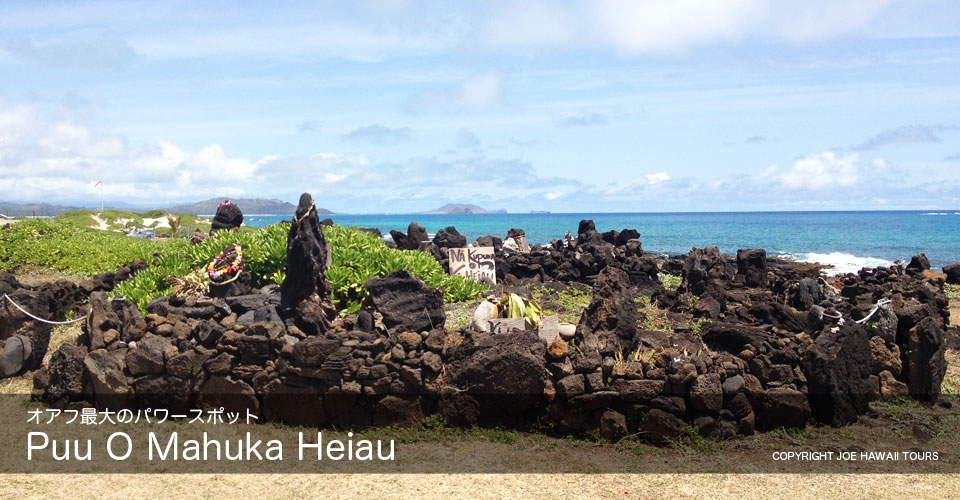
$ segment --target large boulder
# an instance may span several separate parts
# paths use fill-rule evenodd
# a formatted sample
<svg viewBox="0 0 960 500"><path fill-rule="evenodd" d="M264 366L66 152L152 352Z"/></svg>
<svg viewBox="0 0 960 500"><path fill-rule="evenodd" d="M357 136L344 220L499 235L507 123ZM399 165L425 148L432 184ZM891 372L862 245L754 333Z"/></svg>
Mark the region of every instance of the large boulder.
<svg viewBox="0 0 960 500"><path fill-rule="evenodd" d="M605 332L614 333L624 349L633 347L637 331L638 311L635 303L629 278L625 272L617 268L609 267L603 270L598 277L594 286L595 293L592 301L584 311L578 326L577 334L587 340L592 336Z"/></svg>
<svg viewBox="0 0 960 500"><path fill-rule="evenodd" d="M868 409L868 404L875 396L877 389L870 379L873 363L868 335L861 327L854 325L847 325L836 331L829 331L821 334L806 352L803 361L803 371L808 383L808 396L813 415L822 422L837 426L853 422Z"/></svg>
<svg viewBox="0 0 960 500"><path fill-rule="evenodd" d="M818 280L808 277L800 279L797 285L792 291L790 297L790 305L799 310L809 311L813 306L818 304L821 300L821 292Z"/></svg>
<svg viewBox="0 0 960 500"><path fill-rule="evenodd" d="M907 341L906 363L903 368L911 397L925 401L934 402L939 398L941 391L941 385L946 372L944 333L934 318L928 317L920 321L918 325L909 330Z"/></svg>
<svg viewBox="0 0 960 500"><path fill-rule="evenodd" d="M740 249L737 253L737 273L744 276L745 280L745 284L749 287L766 288L767 284L767 264L766 253L764 249Z"/></svg>
<svg viewBox="0 0 960 500"><path fill-rule="evenodd" d="M301 387L285 384L276 378L264 386L262 390L263 410L264 416L267 421L280 421L292 425L299 425L311 427L318 427L327 423L327 419L324 409L323 393L317 386L310 384Z"/></svg>
<svg viewBox="0 0 960 500"><path fill-rule="evenodd" d="M509 334L468 333L464 341L457 348L446 367L446 382L482 402L480 409L482 419L497 421L509 420L517 417L536 406L543 393L546 378L545 359L545 345L534 331L517 331Z"/></svg>
<svg viewBox="0 0 960 500"><path fill-rule="evenodd" d="M946 283L951 284L960 284L960 262L952 264L943 267L943 273L946 274Z"/></svg>
<svg viewBox="0 0 960 500"><path fill-rule="evenodd" d="M165 354L168 354L171 349L176 350L172 345L170 339L165 337L152 335L132 346L126 352L125 363L130 373L134 375L157 374L163 373L165 368Z"/></svg>
<svg viewBox="0 0 960 500"><path fill-rule="evenodd" d="M931 266L928 257L923 253L918 253L910 259L911 260L905 269L909 270L922 272L923 271L929 270Z"/></svg>
<svg viewBox="0 0 960 500"><path fill-rule="evenodd" d="M134 397L134 391L130 385L130 381L124 374L124 359L127 349L120 349L109 351L101 349L91 351L84 360L87 377L91 382L97 406L101 408L108 408L114 410L133 407Z"/></svg>
<svg viewBox="0 0 960 500"><path fill-rule="evenodd" d="M128 299L116 300L111 300L111 305L120 322L120 329L121 339L126 342L138 341L143 337L146 331L146 323L141 313L134 303Z"/></svg>
<svg viewBox="0 0 960 500"><path fill-rule="evenodd" d="M189 414L192 407L193 394L192 390L185 390L184 387L189 383L185 380L174 376L145 376L136 379L133 384L138 408L165 409L171 414Z"/></svg>
<svg viewBox="0 0 960 500"><path fill-rule="evenodd" d="M48 364L49 382L45 390L45 398L49 401L55 402L79 398L83 390L86 381L85 374L85 361L88 351L86 347L68 342L61 345L59 349L52 354Z"/></svg>
<svg viewBox="0 0 960 500"><path fill-rule="evenodd" d="M332 287L325 274L327 267L331 264L330 250L316 212L314 201L309 193L303 192L287 237L287 264L285 278L280 288L281 296L281 309L286 316L293 316L298 327L308 333L316 334L327 330L336 315L336 309L331 300ZM311 313L308 321L303 314L296 314L295 309L307 310Z"/></svg>
<svg viewBox="0 0 960 500"><path fill-rule="evenodd" d="M588 235L591 231L596 232L596 228L594 222L591 220L585 220L580 221L578 226L577 235Z"/></svg>
<svg viewBox="0 0 960 500"><path fill-rule="evenodd" d="M677 438L686 434L689 430L688 424L676 416L660 409L654 408L645 414L641 428L643 435L649 440L656 443L663 443L670 439Z"/></svg>
<svg viewBox="0 0 960 500"><path fill-rule="evenodd" d="M419 398L404 398L392 395L388 395L377 403L373 419L374 426L385 426L394 425L404 428L419 428L423 426L424 418Z"/></svg>
<svg viewBox="0 0 960 500"><path fill-rule="evenodd" d="M696 296L702 296L706 294L714 295L718 300L722 299L722 291L732 276L732 272L717 247L707 247L702 249L692 248L684 262L683 273L682 291L688 292Z"/></svg>
<svg viewBox="0 0 960 500"><path fill-rule="evenodd" d="M429 241L428 235L426 229L418 224L415 220L409 224L407 234L391 229L390 234L395 244L397 249L404 250L418 250L420 246L421 242L425 242Z"/></svg>
<svg viewBox="0 0 960 500"><path fill-rule="evenodd" d="M119 338L119 331L122 323L105 292L99 291L90 294L90 311L83 326L84 336L84 344L92 351L106 347L107 341ZM112 330L113 334L107 334Z"/></svg>
<svg viewBox="0 0 960 500"><path fill-rule="evenodd" d="M703 342L712 349L734 354L738 354L745 349L747 345L752 346L754 350L759 349L766 351L776 342L776 338L764 329L739 323L715 322L710 323L702 335Z"/></svg>
<svg viewBox="0 0 960 500"><path fill-rule="evenodd" d="M383 323L388 329L404 330L414 332L428 331L443 326L445 321L442 291L436 288L428 286L405 270L398 270L382 278L368 279L365 286L375 307L383 316Z"/></svg>
<svg viewBox="0 0 960 500"><path fill-rule="evenodd" d="M226 412L246 415L248 411L252 414L257 415L260 409L259 401L254 389L242 380L237 380L227 377L214 375L210 377L200 390L198 396L198 405L204 409L222 409Z"/></svg>
<svg viewBox="0 0 960 500"><path fill-rule="evenodd" d="M16 375L27 371L41 369L43 358L47 352L52 329L52 325L35 321L28 321L3 343L3 350L0 356L0 378Z"/></svg>
<svg viewBox="0 0 960 500"><path fill-rule="evenodd" d="M749 401L755 412L755 429L760 430L769 430L781 427L788 428L804 428L811 414L811 409L805 394L791 387L779 386L760 391L752 392L748 395Z"/></svg>
<svg viewBox="0 0 960 500"><path fill-rule="evenodd" d="M242 212L237 205L233 204L230 200L223 200L218 207L211 226L211 234L221 230L228 230L241 227L243 221L243 216Z"/></svg>
<svg viewBox="0 0 960 500"><path fill-rule="evenodd" d="M7 339L0 354L0 378L12 377L22 371L32 354L32 350L31 343L28 337L21 335L17 335Z"/></svg>
<svg viewBox="0 0 960 500"><path fill-rule="evenodd" d="M698 376L691 384L688 396L691 408L700 411L713 414L718 414L722 407L724 392L719 373L709 373Z"/></svg>
<svg viewBox="0 0 960 500"><path fill-rule="evenodd" d="M454 226L450 226L439 230L436 234L433 243L440 248L461 248L466 246L466 238L459 233Z"/></svg>

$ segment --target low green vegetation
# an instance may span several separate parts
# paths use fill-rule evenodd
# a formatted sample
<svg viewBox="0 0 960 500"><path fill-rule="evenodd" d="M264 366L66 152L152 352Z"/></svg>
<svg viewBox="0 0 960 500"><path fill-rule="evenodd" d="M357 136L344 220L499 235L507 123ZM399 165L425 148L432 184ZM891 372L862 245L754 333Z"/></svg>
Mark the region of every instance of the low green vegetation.
<svg viewBox="0 0 960 500"><path fill-rule="evenodd" d="M241 244L246 269L251 275L253 286L263 286L271 282L282 283L286 256L286 228L279 224L264 228L255 232L236 232L222 231L196 245L180 245L173 251L161 253L149 268L140 272L132 279L123 282L112 292L117 295L123 295L135 303L141 310L145 310L147 304L154 299L171 294L173 287L177 284L171 278L187 276L196 269L205 269L209 262L228 245L236 243Z"/></svg>
<svg viewBox="0 0 960 500"><path fill-rule="evenodd" d="M668 290L675 291L679 288L682 283L682 277L680 276L664 273L660 272L659 275L664 288Z"/></svg>
<svg viewBox="0 0 960 500"><path fill-rule="evenodd" d="M955 299L960 300L960 284L945 284L944 289L946 296L950 299Z"/></svg>
<svg viewBox="0 0 960 500"><path fill-rule="evenodd" d="M669 444L675 449L680 452L682 456L704 456L722 451L726 448L726 444L721 441L716 441L700 434L698 426L693 425L686 434L676 438L668 440Z"/></svg>
<svg viewBox="0 0 960 500"><path fill-rule="evenodd" d="M332 266L326 273L333 286L334 297L338 302L338 307L348 312L356 312L360 307L360 302L369 295L363 285L367 280L384 276L398 270L404 269L415 275L429 285L443 289L445 302L458 302L479 296L488 290L487 286L459 276L450 276L429 253L412 250L398 250L387 247L382 240L373 234L365 233L355 228L332 226L324 229L327 240L331 244Z"/></svg>
<svg viewBox="0 0 960 500"><path fill-rule="evenodd" d="M960 424L960 415L938 415L932 412L921 403L907 398L892 398L872 402L870 407L892 421L891 428L898 437L904 438L921 436L925 439L929 439L937 443L953 443L956 435L956 430Z"/></svg>
<svg viewBox="0 0 960 500"><path fill-rule="evenodd" d="M55 217L54 221L74 224L83 227L126 233L133 231L153 231L158 235L182 236L198 228L205 232L210 230L210 221L203 217L186 214L172 214L162 210L153 210L140 214L131 211L113 210L98 211L86 209L81 209L64 213Z"/></svg>
<svg viewBox="0 0 960 500"><path fill-rule="evenodd" d="M543 315L558 315L560 321L574 323L578 323L584 309L589 306L593 298L593 292L591 288L580 289L572 285L558 292L554 292L548 288L542 286L533 288L531 291L533 299L541 303L546 303L548 302L557 306L555 310L548 307L543 310Z"/></svg>
<svg viewBox="0 0 960 500"><path fill-rule="evenodd" d="M479 303L476 299L462 302L452 303L446 304L444 308L446 319L444 326L447 331L455 331L467 327L471 324L474 311Z"/></svg>
<svg viewBox="0 0 960 500"><path fill-rule="evenodd" d="M639 327L646 330L663 331L672 331L674 326L673 322L669 318L666 311L658 307L652 302L650 297L641 295L633 299L638 306L638 311L641 315Z"/></svg>
<svg viewBox="0 0 960 500"><path fill-rule="evenodd" d="M68 221L33 219L13 224L0 231L0 272L32 267L55 269L77 276L87 276L101 272L115 271L121 264L138 259L151 263L150 267L118 286L113 293L125 295L143 311L150 301L170 293L177 284L170 278L183 277L203 268L227 245L237 243L242 246L246 270L250 272L253 286L282 283L286 266L286 239L289 226L284 223L237 232L221 232L197 245L192 245L185 238L155 241L138 238L128 238L115 233L87 228ZM333 264L327 271L338 307L349 312L357 311L367 294L363 284L367 281L404 268L432 286L442 287L446 302L458 302L481 295L488 287L462 277L449 276L428 252L391 250L376 236L351 228L335 226L324 229L331 248Z"/></svg>
<svg viewBox="0 0 960 500"><path fill-rule="evenodd" d="M140 238L127 238L120 234L96 230L70 222L39 219L26 219L6 226L0 232L0 271L12 272L25 267L33 267L53 269L77 276L91 275L96 273L114 271L124 263L139 259L149 262L154 252L167 253L187 245L186 240L155 242Z"/></svg>

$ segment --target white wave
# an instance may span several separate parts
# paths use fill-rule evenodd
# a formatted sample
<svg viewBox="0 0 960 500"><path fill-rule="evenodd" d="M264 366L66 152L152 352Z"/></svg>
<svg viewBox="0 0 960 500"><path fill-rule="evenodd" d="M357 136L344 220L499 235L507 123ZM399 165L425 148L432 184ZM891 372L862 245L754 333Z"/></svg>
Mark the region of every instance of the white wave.
<svg viewBox="0 0 960 500"><path fill-rule="evenodd" d="M828 254L820 253L781 253L780 257L794 260L800 262L818 263L822 265L831 265L834 267L822 270L826 275L830 276L847 273L856 273L861 269L867 267L888 267L893 265L893 262L887 260L871 257L859 257L851 254L839 252L832 252Z"/></svg>
<svg viewBox="0 0 960 500"><path fill-rule="evenodd" d="M950 215L949 213L945 212L931 212L922 214L923 215ZM956 213L953 214L956 215Z"/></svg>

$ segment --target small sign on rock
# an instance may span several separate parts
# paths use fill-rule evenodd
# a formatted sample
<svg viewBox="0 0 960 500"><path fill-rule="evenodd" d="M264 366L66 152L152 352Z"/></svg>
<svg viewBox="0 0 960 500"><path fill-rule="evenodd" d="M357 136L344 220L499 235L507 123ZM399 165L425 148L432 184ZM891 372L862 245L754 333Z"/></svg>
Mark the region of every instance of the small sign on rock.
<svg viewBox="0 0 960 500"><path fill-rule="evenodd" d="M496 284L495 256L494 247L466 247L462 248L452 248L448 249L450 275L454 275L468 277L478 282L485 283Z"/></svg>

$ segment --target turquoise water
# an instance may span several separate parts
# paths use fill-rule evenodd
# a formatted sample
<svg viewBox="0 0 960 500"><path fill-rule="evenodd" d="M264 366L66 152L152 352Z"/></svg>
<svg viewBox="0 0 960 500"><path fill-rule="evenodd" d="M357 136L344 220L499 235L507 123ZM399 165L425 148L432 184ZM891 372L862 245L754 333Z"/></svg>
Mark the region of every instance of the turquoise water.
<svg viewBox="0 0 960 500"><path fill-rule="evenodd" d="M598 231L638 229L646 251L685 255L691 247L718 246L723 253L734 254L738 248L766 248L768 255L780 255L856 269L868 265L883 265L897 259L908 259L917 252L925 252L935 269L960 260L960 210L944 211L804 212L693 213L505 214L398 215L330 215L336 224L379 228L386 236L391 228L405 232L410 220L416 220L432 234L443 227L454 226L470 241L482 235L504 236L511 227L524 229L530 243L546 243L555 238L562 238L569 229L575 236L580 219L593 219ZM285 216L246 216L245 224L259 227L292 218Z"/></svg>

